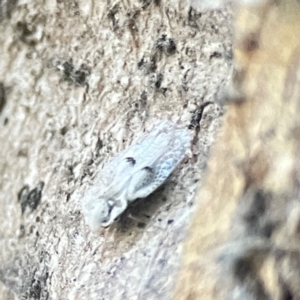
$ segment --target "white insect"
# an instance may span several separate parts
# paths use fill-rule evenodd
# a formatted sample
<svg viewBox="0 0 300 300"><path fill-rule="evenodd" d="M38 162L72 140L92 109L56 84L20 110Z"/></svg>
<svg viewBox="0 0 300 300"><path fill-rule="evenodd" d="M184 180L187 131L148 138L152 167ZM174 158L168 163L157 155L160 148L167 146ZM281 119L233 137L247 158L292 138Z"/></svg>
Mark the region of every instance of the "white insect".
<svg viewBox="0 0 300 300"><path fill-rule="evenodd" d="M150 132L146 133L132 144L129 148L120 153L113 159L109 163L104 166L99 175L99 182L85 192L83 199L83 210L86 222L93 231L100 229L100 227L108 227L125 211L128 205L138 198L142 198L146 197L159 187L167 178L183 158L190 146L191 137L188 131L169 121L161 121L154 126Z"/></svg>

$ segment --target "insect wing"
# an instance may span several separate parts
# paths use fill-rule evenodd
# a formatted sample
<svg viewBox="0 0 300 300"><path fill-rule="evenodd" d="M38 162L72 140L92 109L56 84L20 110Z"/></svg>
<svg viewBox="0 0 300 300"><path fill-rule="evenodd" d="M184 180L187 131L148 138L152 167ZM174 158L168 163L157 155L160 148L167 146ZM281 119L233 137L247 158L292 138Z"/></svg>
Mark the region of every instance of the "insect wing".
<svg viewBox="0 0 300 300"><path fill-rule="evenodd" d="M154 169L155 173L155 177L153 185L151 186L152 190L148 193L150 194L157 188L166 180L176 167L184 157L186 153L190 146L191 137L188 131L184 129L177 129L174 134L172 142L169 146L167 150L159 159L156 163Z"/></svg>
<svg viewBox="0 0 300 300"><path fill-rule="evenodd" d="M117 193L123 188L124 182L129 179L131 175L145 167L150 167L155 169L155 179L157 183L157 187L167 178L179 162L183 157L190 142L190 134L184 129L178 129L171 121L162 121L157 123L150 132L146 133L132 144L129 148L120 153L106 165L104 167L100 173L98 178L104 192L104 196L112 196ZM131 166L126 159L130 157L134 158L135 164Z"/></svg>
<svg viewBox="0 0 300 300"><path fill-rule="evenodd" d="M141 163L147 164L147 160L149 160L150 147L151 149L151 156L158 157L156 153L157 152L153 152L154 148L157 148L158 140L157 141L158 136L162 134L169 135L170 130L174 129L174 124L168 121L161 121L149 132L145 133L128 148L121 152L114 158L106 164L104 166L97 177L97 181L103 190L103 194L111 196L112 194L116 193L119 188L121 182L125 178L130 176L136 169L141 168ZM138 164L134 166L130 166L126 160L127 157L132 157ZM161 135L159 142L166 144L166 140L164 140ZM161 151L166 151L163 144L160 144Z"/></svg>
<svg viewBox="0 0 300 300"><path fill-rule="evenodd" d="M160 148L163 152L171 137L171 132L174 131L174 124L169 121L161 121L155 125L150 132L146 132L142 137L137 140L127 149L126 154L127 157L132 157L139 163L144 160L151 156L156 156L156 151L154 150ZM155 151L154 153L151 151Z"/></svg>
<svg viewBox="0 0 300 300"><path fill-rule="evenodd" d="M135 172L133 173L132 178L136 181L134 185L132 185L132 181L130 182L129 189L134 187L136 188L139 181L139 175L141 175L141 170L145 169L145 166L150 167L154 173L153 180L145 186L138 189L135 194L134 198L132 197L132 193L128 192L130 202L131 201L137 198L142 198L146 197L159 187L169 176L183 158L186 152L190 148L191 137L188 131L184 129L175 129L171 132L170 132L168 137L170 137L169 142L166 146L158 150L157 148L151 149L151 155L150 159L146 157L143 162L139 167L135 168ZM158 137L156 141L161 141ZM142 169L141 166L144 166Z"/></svg>
<svg viewBox="0 0 300 300"><path fill-rule="evenodd" d="M174 138L175 128L174 124L168 121L162 121L153 127L154 128L145 136L141 139L137 141L133 148L128 150L132 150L132 156L136 159L136 164L134 170L139 170L144 167L152 167L155 162L168 150L170 144Z"/></svg>

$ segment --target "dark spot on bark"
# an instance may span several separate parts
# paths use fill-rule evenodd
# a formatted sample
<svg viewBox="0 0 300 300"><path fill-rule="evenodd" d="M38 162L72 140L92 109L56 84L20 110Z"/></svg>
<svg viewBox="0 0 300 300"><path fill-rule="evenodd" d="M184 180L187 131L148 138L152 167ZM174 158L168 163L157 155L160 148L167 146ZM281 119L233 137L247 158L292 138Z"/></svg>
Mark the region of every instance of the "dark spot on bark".
<svg viewBox="0 0 300 300"><path fill-rule="evenodd" d="M64 136L67 132L68 130L66 126L62 127L60 130L60 134Z"/></svg>
<svg viewBox="0 0 300 300"><path fill-rule="evenodd" d="M198 26L197 20L201 18L202 14L203 13L198 13L191 7L189 8L188 17L188 25L192 27L192 28L199 29L199 24Z"/></svg>
<svg viewBox="0 0 300 300"><path fill-rule="evenodd" d="M141 69L145 64L144 58L143 58L138 62L137 66L138 64L138 69Z"/></svg>
<svg viewBox="0 0 300 300"><path fill-rule="evenodd" d="M146 226L146 224L142 222L139 222L137 225L138 228L145 228Z"/></svg>
<svg viewBox="0 0 300 300"><path fill-rule="evenodd" d="M102 149L104 144L103 143L103 142L99 137L96 144L96 150L98 150Z"/></svg>
<svg viewBox="0 0 300 300"><path fill-rule="evenodd" d="M0 84L0 113L1 113L6 103L6 91L3 83L1 81Z"/></svg>
<svg viewBox="0 0 300 300"><path fill-rule="evenodd" d="M59 60L55 66L57 69L62 71L63 73L63 79L68 82L74 84L81 86L87 86L88 88L88 79L91 73L91 70L87 65L83 64L77 70L74 66L71 60L70 61L60 62Z"/></svg>
<svg viewBox="0 0 300 300"><path fill-rule="evenodd" d="M216 52L214 52L210 55L209 59L216 58L221 58L222 56L222 54L218 52L214 51Z"/></svg>
<svg viewBox="0 0 300 300"><path fill-rule="evenodd" d="M37 186L37 187L29 191L29 189L28 185L26 185L19 191L18 196L18 202L19 200L21 207L22 213L23 215L27 207L32 211L36 209L40 203L42 195L42 191L44 186L44 182L41 181Z"/></svg>
<svg viewBox="0 0 300 300"><path fill-rule="evenodd" d="M161 87L161 84L163 80L163 75L164 74L160 73L157 75L157 79L155 83L155 88L158 89Z"/></svg>
<svg viewBox="0 0 300 300"><path fill-rule="evenodd" d="M213 103L209 101L207 102L205 102L202 104L200 106L192 117L190 124L188 127L188 129L193 129L200 130L200 122L203 116L203 112L205 107Z"/></svg>

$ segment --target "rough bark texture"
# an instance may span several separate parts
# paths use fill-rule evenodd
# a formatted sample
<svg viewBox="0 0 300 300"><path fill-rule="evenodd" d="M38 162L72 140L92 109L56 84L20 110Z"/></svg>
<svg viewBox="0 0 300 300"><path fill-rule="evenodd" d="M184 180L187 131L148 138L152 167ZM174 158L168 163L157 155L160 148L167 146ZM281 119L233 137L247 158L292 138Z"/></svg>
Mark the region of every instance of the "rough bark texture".
<svg viewBox="0 0 300 300"><path fill-rule="evenodd" d="M222 109L216 102L221 96L231 71L232 15L230 6L218 10L196 12L184 2L172 1L110 1L80 0L8 1L0 0L0 246L0 299L9 299L171 299L187 225L194 207L193 202L196 186L200 182L216 129L220 126ZM93 184L96 173L109 158L126 147L156 120L167 118L189 127L194 137L191 152L162 188L146 199L136 202L113 228L93 235L85 225L81 214L80 203L81 195L87 187ZM215 188L222 189L218 183Z"/></svg>
<svg viewBox="0 0 300 300"><path fill-rule="evenodd" d="M183 260L174 299L181 299L300 299L300 245L299 241L300 215L300 166L299 162L300 148L300 120L299 116L300 100L300 41L299 37L300 23L300 2L295 0L283 0L281 1L266 1L262 5L251 8L241 7L237 10L234 53L236 64L236 71L233 80L234 88L229 96L226 117L217 142L213 147L208 164L208 170L201 189L196 197L198 205L183 253Z"/></svg>

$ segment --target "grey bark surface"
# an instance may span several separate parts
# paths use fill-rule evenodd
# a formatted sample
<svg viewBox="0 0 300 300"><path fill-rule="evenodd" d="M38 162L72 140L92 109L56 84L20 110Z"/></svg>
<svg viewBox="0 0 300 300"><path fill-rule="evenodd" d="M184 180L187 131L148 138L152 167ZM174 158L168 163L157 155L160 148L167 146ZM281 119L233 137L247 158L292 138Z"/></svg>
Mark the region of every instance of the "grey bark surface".
<svg viewBox="0 0 300 300"><path fill-rule="evenodd" d="M217 10L196 12L183 2L171 1L56 1L0 1L0 217L0 299L170 299L179 265L182 246L194 207L194 193L202 178L210 148L221 122L222 110L217 103L229 79L232 63L232 14L230 6ZM162 187L147 198L136 201L118 222L109 229L96 233L90 232L83 219L80 202L83 192L95 183L96 174L111 157L125 148L151 126L156 119L169 119L189 128L194 137L190 153Z"/></svg>

